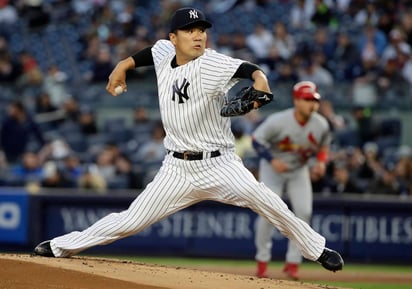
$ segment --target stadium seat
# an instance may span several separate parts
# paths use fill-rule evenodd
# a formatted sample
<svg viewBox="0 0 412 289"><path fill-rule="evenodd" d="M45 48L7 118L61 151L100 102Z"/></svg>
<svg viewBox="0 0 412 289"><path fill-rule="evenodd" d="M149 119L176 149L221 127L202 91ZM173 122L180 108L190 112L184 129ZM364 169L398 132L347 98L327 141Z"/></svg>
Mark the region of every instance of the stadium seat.
<svg viewBox="0 0 412 289"><path fill-rule="evenodd" d="M107 134L107 135L110 140L117 143L122 143L127 142L133 138L133 134L131 129L123 127L119 127L118 129L115 129L105 133Z"/></svg>
<svg viewBox="0 0 412 289"><path fill-rule="evenodd" d="M117 175L107 180L107 185L109 189L127 189L129 184L127 176L123 175Z"/></svg>
<svg viewBox="0 0 412 289"><path fill-rule="evenodd" d="M401 144L402 130L402 124L400 119L396 118L387 118L380 121L378 130L379 134L378 135L376 141L381 151L385 150L386 148L393 147L397 147Z"/></svg>
<svg viewBox="0 0 412 289"><path fill-rule="evenodd" d="M65 139L66 141L74 152L79 153L81 153L86 152L88 148L87 143L83 134L77 133L68 133L70 134L65 134Z"/></svg>
<svg viewBox="0 0 412 289"><path fill-rule="evenodd" d="M95 153L102 149L110 140L109 136L105 133L97 133L99 134L89 135L86 139L88 151L91 154Z"/></svg>
<svg viewBox="0 0 412 289"><path fill-rule="evenodd" d="M58 130L61 135L65 135L77 133L81 133L81 129L79 124L74 122L68 121L70 122L65 122L58 127Z"/></svg>

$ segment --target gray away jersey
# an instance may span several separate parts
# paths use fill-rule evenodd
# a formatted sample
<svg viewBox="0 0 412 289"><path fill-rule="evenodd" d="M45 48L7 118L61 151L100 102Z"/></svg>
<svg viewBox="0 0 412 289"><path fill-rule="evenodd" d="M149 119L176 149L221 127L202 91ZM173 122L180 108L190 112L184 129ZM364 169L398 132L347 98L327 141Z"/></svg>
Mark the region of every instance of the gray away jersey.
<svg viewBox="0 0 412 289"><path fill-rule="evenodd" d="M230 126L230 118L224 118L219 115L227 93L239 79L231 79L243 60L229 57L207 48L203 55L184 65L172 68L171 63L175 55L175 48L169 40L159 40L152 48L152 52L158 84L159 102L161 116L166 133L164 142L166 149L174 151L195 151L234 150L234 138Z"/></svg>
<svg viewBox="0 0 412 289"><path fill-rule="evenodd" d="M325 118L315 111L306 124L302 125L298 123L294 116L294 109L291 108L286 110L275 113L269 116L253 133L255 140L260 143L271 149L271 152L274 158L279 158L286 162L290 170L293 170L301 167L307 163L308 159L316 154L322 146L330 145L332 139L332 135L327 122Z"/></svg>

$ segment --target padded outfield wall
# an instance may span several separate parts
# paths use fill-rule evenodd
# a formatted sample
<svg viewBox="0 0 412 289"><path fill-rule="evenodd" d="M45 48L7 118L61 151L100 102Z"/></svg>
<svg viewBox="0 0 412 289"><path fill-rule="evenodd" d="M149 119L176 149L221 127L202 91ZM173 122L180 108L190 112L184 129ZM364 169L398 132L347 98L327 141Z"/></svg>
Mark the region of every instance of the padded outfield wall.
<svg viewBox="0 0 412 289"><path fill-rule="evenodd" d="M348 196L342 197L328 197L316 196L314 200L314 213L311 225L327 238L329 247L339 250L347 261L374 262L412 263L412 199L403 199L374 196ZM253 241L256 214L247 209L234 207L212 202L203 202L179 212L153 225L141 233L106 246L97 246L86 253L176 256L241 258L253 259L255 251ZM84 229L103 216L126 209L135 196L123 193L99 195L74 191L51 191L34 194L29 194L25 190L1 188L0 193L0 245L2 251L13 250L30 250L39 242L71 231ZM274 235L273 259L282 259L286 250L287 240L276 231Z"/></svg>

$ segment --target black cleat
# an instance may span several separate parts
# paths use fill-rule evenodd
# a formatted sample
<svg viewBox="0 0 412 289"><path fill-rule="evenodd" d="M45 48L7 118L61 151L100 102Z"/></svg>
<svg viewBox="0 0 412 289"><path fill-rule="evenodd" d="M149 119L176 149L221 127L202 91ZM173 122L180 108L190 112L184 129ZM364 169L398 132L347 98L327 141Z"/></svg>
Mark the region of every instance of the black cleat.
<svg viewBox="0 0 412 289"><path fill-rule="evenodd" d="M333 250L326 248L325 248L321 255L316 261L322 265L325 269L335 272L336 271L342 270L344 263L343 259L339 253Z"/></svg>
<svg viewBox="0 0 412 289"><path fill-rule="evenodd" d="M53 253L50 245L50 241L48 240L49 241L44 241L42 242L34 248L33 255L36 255L46 257L55 257Z"/></svg>

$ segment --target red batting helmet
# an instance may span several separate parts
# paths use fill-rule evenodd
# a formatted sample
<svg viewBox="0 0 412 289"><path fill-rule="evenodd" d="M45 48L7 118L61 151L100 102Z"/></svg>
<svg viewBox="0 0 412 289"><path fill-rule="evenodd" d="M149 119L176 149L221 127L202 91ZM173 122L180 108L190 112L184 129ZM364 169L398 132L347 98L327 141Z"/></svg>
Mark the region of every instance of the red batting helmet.
<svg viewBox="0 0 412 289"><path fill-rule="evenodd" d="M296 98L312 100L320 100L321 97L318 91L317 87L313 82L309 81L303 81L296 83L293 88L293 97Z"/></svg>

